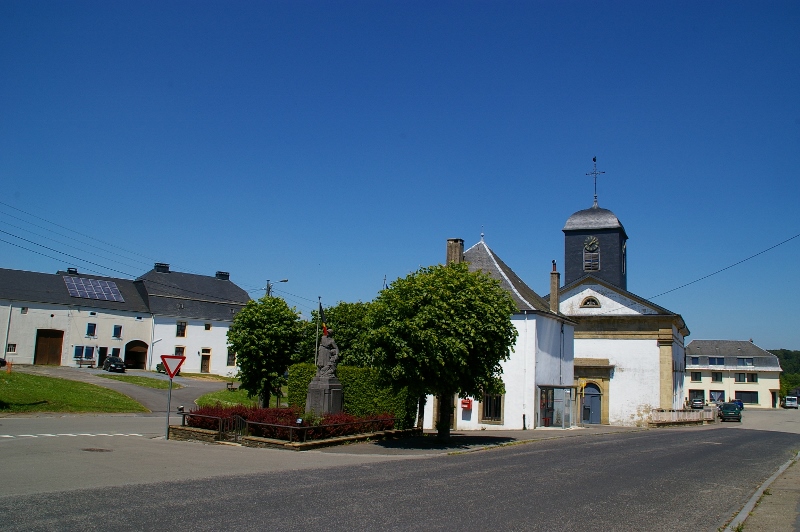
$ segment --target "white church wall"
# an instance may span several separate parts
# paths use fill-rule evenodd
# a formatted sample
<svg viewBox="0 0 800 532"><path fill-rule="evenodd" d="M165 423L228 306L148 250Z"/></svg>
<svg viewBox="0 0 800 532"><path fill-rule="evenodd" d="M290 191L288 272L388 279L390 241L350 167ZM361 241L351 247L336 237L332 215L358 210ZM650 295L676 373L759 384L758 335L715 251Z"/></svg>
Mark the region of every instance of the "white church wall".
<svg viewBox="0 0 800 532"><path fill-rule="evenodd" d="M655 340L615 339L575 339L575 358L608 359L610 364L615 366L609 384L609 397L603 397L602 401L609 401L609 423L613 425L639 425L645 422L653 408L658 408L660 403L659 386L660 367L659 362L659 349Z"/></svg>

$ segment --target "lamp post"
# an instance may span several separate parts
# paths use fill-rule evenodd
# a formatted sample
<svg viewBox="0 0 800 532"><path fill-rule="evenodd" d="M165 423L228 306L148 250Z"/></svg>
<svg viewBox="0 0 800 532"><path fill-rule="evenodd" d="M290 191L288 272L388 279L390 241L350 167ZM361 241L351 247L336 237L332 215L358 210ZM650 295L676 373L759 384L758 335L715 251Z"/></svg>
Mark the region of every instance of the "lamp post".
<svg viewBox="0 0 800 532"><path fill-rule="evenodd" d="M266 296L270 297L272 294L272 288L274 285L274 283L271 283L269 279L268 279L266 283L266 289L265 287L266 292ZM283 279L275 282L279 282L283 283L288 282L288 279Z"/></svg>

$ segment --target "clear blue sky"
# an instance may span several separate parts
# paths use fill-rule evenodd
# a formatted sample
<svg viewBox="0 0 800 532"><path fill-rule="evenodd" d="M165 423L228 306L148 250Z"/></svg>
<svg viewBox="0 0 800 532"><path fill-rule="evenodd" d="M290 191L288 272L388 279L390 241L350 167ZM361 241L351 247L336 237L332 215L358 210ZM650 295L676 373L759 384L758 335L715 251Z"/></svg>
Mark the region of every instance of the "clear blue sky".
<svg viewBox="0 0 800 532"><path fill-rule="evenodd" d="M800 233L800 4L796 2L196 2L36 2L4 0L0 12L0 267L49 272L70 266L114 276L139 276L161 260L177 270L209 274L221 269L256 298L267 279L290 278L275 291L307 314L321 295L324 304L373 299L384 283L444 260L446 238L459 237L470 247L484 230L487 243L537 292L547 294L551 259L563 266L563 224L571 214L592 204L591 158L598 156L600 206L614 210L629 232L629 290L646 299L724 268ZM684 317L695 339L752 339L763 348L799 348L800 237L718 275L653 300Z"/></svg>

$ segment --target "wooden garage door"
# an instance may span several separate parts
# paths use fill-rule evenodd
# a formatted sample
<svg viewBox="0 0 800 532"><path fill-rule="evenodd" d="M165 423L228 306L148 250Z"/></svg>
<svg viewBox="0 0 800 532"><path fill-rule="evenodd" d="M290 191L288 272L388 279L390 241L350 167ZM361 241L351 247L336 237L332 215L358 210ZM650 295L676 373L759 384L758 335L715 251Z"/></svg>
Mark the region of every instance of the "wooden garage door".
<svg viewBox="0 0 800 532"><path fill-rule="evenodd" d="M59 330L48 330L37 330L37 335L34 359L34 364L41 365L61 365L61 355L64 332Z"/></svg>

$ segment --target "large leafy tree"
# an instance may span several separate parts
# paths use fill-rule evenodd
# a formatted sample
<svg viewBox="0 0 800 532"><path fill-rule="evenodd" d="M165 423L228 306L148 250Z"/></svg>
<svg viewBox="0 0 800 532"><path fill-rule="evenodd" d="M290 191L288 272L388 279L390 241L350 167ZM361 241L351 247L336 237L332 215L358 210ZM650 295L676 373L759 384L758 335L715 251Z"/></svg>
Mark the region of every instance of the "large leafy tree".
<svg viewBox="0 0 800 532"><path fill-rule="evenodd" d="M498 281L481 272L470 272L466 263L427 267L394 282L371 303L367 318L368 332L365 345L371 350L375 365L386 382L398 387L407 386L419 396L436 395L443 406L451 404L453 395L479 397L484 393L496 393L502 391L500 362L508 359L516 339L517 331L510 319L516 308L510 294L501 288ZM449 437L450 409L442 407L437 425L438 436Z"/></svg>
<svg viewBox="0 0 800 532"><path fill-rule="evenodd" d="M227 334L229 349L236 353L236 359L242 388L246 390L250 397L258 397L262 405L268 405L271 392L285 383L284 373L291 362L291 355L296 351L301 332L299 316L295 308L290 308L284 300L278 297L266 296L256 301L250 301L235 317Z"/></svg>

